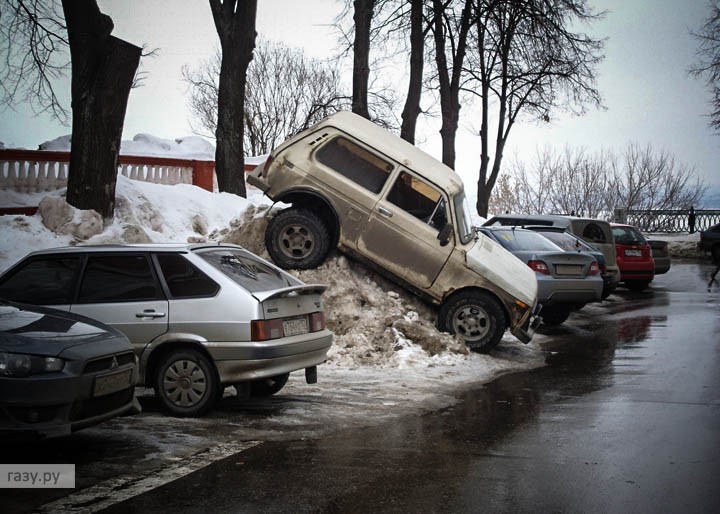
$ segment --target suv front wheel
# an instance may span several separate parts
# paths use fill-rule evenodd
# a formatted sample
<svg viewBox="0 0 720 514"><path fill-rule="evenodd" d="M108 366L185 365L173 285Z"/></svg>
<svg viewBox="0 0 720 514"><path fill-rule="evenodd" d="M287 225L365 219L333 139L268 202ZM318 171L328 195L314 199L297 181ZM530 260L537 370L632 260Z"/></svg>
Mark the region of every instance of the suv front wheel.
<svg viewBox="0 0 720 514"><path fill-rule="evenodd" d="M452 296L442 305L439 314L438 323L440 330L456 334L461 337L472 351L483 353L489 352L499 343L507 327L506 316L499 302L486 293L479 291L465 291Z"/></svg>
<svg viewBox="0 0 720 514"><path fill-rule="evenodd" d="M271 219L268 225L265 236L265 242L268 252L277 265L285 269L309 269L318 267L325 259L330 249L330 236L326 225L320 217L310 210L292 207L284 210Z"/></svg>

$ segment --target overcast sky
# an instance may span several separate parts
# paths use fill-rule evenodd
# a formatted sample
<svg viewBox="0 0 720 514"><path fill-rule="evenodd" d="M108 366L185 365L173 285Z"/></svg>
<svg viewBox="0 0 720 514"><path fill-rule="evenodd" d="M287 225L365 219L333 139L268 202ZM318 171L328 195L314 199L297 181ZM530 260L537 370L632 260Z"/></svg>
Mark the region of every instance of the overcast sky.
<svg viewBox="0 0 720 514"><path fill-rule="evenodd" d="M716 162L720 156L720 137L709 131L707 118L710 96L701 82L686 75L698 45L689 32L700 27L708 11L707 0L590 0L598 10L609 10L605 19L595 24L590 31L597 37L607 37L606 59L599 69L598 85L608 110L591 112L582 117L556 116L550 124L522 123L512 130L506 155L530 158L537 148L549 144L560 150L567 144L595 150L602 147L620 150L632 142L668 150L683 164L694 167L715 194L720 193L720 176ZM99 0L100 9L111 16L115 23L115 35L136 44L159 49L159 57L143 61L143 68L148 74L144 86L131 92L125 124L124 139L131 139L136 133L148 133L168 139L191 134L191 128L187 106L187 86L181 81L181 69L184 64L194 66L211 55L218 41L207 1L143 0ZM313 57L326 58L335 53L337 37L331 25L342 4L333 0L259 0L257 28L261 37L282 41L289 46L302 48ZM42 142L70 132L70 128L60 126L45 117L34 117L22 105L14 112L3 112L0 124L0 140L8 147L34 148ZM461 119L457 168L472 192L479 162L477 139L471 135L472 119ZM437 120L426 124L423 149L437 158L440 154Z"/></svg>

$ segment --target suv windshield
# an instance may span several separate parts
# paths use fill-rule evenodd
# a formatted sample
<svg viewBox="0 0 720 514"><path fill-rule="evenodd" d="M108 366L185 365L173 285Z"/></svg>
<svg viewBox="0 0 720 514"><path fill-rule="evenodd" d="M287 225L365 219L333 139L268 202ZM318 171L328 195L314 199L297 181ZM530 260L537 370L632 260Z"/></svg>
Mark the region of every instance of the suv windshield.
<svg viewBox="0 0 720 514"><path fill-rule="evenodd" d="M240 285L252 293L302 285L302 282L288 274L280 271L248 252L240 249L213 249L206 251L198 252L199 256Z"/></svg>

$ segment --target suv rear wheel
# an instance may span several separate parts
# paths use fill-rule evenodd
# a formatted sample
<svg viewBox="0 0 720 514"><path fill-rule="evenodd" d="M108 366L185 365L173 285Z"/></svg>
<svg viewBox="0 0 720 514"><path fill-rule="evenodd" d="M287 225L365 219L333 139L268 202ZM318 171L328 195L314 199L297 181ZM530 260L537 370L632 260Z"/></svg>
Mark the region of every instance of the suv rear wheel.
<svg viewBox="0 0 720 514"><path fill-rule="evenodd" d="M326 225L320 217L310 210L292 207L281 212L271 219L266 230L265 239L266 248L276 264L285 269L310 269L319 266L325 259L330 249L330 236Z"/></svg>
<svg viewBox="0 0 720 514"><path fill-rule="evenodd" d="M450 297L442 306L439 313L438 323L440 330L456 334L461 337L472 351L486 353L495 347L500 341L507 327L506 317L502 307L495 299L486 293L478 291L465 291Z"/></svg>
<svg viewBox="0 0 720 514"><path fill-rule="evenodd" d="M172 352L166 356L160 364L155 379L155 390L163 404L169 411L178 416L199 416L210 410L218 397L218 381L212 365L204 355L192 349L185 349Z"/></svg>

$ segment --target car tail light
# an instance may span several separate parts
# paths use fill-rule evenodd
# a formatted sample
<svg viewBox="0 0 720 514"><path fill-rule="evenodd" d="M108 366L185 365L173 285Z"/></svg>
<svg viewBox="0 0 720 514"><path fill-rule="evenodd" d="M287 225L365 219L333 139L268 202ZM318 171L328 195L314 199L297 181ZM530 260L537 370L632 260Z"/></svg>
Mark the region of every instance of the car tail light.
<svg viewBox="0 0 720 514"><path fill-rule="evenodd" d="M550 274L549 270L547 266L543 261L537 260L532 260L528 262L528 266L536 272L542 274L548 275Z"/></svg>
<svg viewBox="0 0 720 514"><path fill-rule="evenodd" d="M324 312L316 312L311 314L310 315L310 323L309 328L310 332L317 332L322 330L326 327Z"/></svg>
<svg viewBox="0 0 720 514"><path fill-rule="evenodd" d="M251 320L251 341L262 341L279 338L284 336L283 323L283 319L275 319L271 320Z"/></svg>
<svg viewBox="0 0 720 514"><path fill-rule="evenodd" d="M600 269L597 262L593 261L589 269L588 275L592 276L596 275L600 273Z"/></svg>

